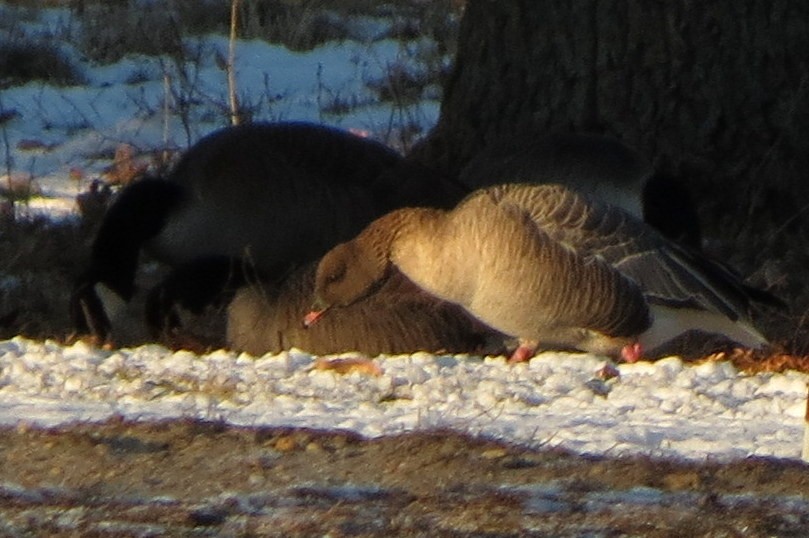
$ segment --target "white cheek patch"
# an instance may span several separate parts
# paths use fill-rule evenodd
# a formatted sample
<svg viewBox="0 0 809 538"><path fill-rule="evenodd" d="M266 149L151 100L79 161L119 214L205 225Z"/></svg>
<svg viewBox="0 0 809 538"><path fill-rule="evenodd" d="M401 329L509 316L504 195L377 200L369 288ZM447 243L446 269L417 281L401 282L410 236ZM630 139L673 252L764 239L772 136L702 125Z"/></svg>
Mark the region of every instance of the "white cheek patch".
<svg viewBox="0 0 809 538"><path fill-rule="evenodd" d="M94 285L94 290L101 303L108 320L112 323L122 315L126 309L127 304L122 297L101 282Z"/></svg>
<svg viewBox="0 0 809 538"><path fill-rule="evenodd" d="M145 321L145 317L142 311L142 302L137 294L128 302L110 288L98 282L93 289L110 324L110 332L109 337L117 346L128 346L139 345L153 340Z"/></svg>

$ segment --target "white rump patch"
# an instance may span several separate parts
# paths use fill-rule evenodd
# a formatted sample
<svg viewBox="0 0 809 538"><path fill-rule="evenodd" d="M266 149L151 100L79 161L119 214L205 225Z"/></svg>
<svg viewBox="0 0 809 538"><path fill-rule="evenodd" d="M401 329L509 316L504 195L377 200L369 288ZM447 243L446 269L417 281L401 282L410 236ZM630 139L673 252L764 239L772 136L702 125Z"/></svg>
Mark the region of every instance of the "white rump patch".
<svg viewBox="0 0 809 538"><path fill-rule="evenodd" d="M644 349L653 349L690 330L699 330L707 333L723 335L745 347L754 348L760 348L768 343L764 336L746 321L739 320L734 321L721 314L688 308L674 308L657 305L650 305L650 309L653 316L652 326L645 332L640 335L640 342Z"/></svg>

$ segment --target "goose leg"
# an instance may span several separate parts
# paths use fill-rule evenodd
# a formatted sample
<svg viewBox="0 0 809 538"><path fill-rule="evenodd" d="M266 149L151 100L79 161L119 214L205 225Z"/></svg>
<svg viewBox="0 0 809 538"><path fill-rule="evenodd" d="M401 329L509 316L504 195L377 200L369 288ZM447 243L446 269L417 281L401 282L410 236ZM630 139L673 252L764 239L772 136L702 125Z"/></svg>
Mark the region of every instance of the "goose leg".
<svg viewBox="0 0 809 538"><path fill-rule="evenodd" d="M535 354L539 343L537 341L520 339L519 345L511 355L508 361L510 363L528 362Z"/></svg>
<svg viewBox="0 0 809 538"><path fill-rule="evenodd" d="M641 344L637 342L624 346L621 350L621 357L625 362L630 363L634 363L641 359L643 354L643 350Z"/></svg>
<svg viewBox="0 0 809 538"><path fill-rule="evenodd" d="M535 355L539 342L531 340L520 340L519 346L515 350L509 358L508 362L512 363L527 362ZM643 356L643 349L640 343L637 342L621 347L620 356L626 363L634 363L640 360Z"/></svg>

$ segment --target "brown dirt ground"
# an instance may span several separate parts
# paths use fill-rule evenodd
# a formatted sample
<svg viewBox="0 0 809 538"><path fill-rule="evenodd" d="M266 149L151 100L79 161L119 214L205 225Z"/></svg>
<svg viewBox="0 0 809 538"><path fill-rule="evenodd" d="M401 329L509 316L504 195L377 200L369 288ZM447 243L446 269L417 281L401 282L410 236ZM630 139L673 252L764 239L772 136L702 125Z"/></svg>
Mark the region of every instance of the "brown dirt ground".
<svg viewBox="0 0 809 538"><path fill-rule="evenodd" d="M114 420L98 425L81 424L53 429L5 428L0 434L0 533L15 536L511 536L808 536L809 532L809 467L799 462L758 458L726 463L690 463L634 458L583 457L557 450L536 451L448 432L421 433L367 440L350 433L271 428L238 428L216 423L185 421L134 423Z"/></svg>

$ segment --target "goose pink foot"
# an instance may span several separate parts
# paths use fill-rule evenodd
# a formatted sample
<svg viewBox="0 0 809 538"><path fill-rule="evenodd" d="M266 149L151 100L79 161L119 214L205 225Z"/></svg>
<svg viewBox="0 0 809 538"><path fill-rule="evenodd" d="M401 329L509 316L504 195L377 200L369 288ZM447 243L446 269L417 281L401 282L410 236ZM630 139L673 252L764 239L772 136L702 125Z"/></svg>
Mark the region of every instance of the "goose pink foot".
<svg viewBox="0 0 809 538"><path fill-rule="evenodd" d="M628 363L634 363L641 359L643 354L643 350L641 344L637 342L624 346L621 350L621 356L624 361Z"/></svg>
<svg viewBox="0 0 809 538"><path fill-rule="evenodd" d="M520 344L511 355L508 361L510 363L528 362L536 353L537 343L533 342L521 342Z"/></svg>

